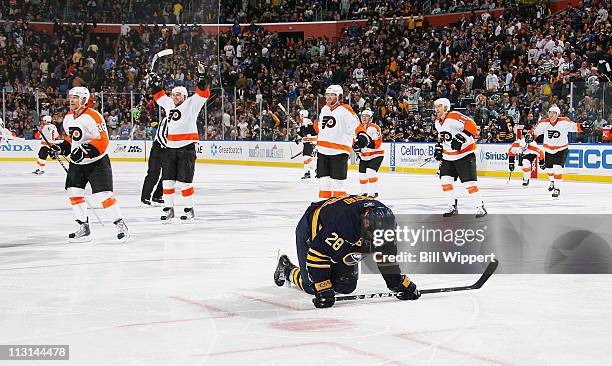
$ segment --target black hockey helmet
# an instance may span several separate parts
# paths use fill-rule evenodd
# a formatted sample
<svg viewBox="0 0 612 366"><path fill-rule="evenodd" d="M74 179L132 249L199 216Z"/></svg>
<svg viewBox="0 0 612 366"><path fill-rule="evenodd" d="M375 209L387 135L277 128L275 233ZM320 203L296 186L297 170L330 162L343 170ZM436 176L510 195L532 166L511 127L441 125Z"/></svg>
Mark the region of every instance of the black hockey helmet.
<svg viewBox="0 0 612 366"><path fill-rule="evenodd" d="M383 233L388 230L394 231L396 227L396 223L395 216L389 207L380 206L379 207L367 208L362 218L362 240L368 245L380 246L386 244ZM395 237L395 232L392 236Z"/></svg>
<svg viewBox="0 0 612 366"><path fill-rule="evenodd" d="M531 143L534 139L533 134L528 130L523 130L523 135L524 139L527 144Z"/></svg>

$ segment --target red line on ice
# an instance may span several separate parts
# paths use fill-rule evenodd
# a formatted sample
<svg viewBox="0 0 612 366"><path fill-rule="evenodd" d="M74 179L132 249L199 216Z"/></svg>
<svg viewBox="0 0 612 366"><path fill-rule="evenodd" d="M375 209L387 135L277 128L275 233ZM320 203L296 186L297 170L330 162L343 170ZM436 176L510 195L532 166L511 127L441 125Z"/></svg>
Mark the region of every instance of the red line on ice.
<svg viewBox="0 0 612 366"><path fill-rule="evenodd" d="M394 336L417 343L427 346L444 350L448 352L460 354L466 356L480 360L486 362L493 364L505 366L510 366L511 364L484 356L482 356L471 353L439 344L434 343L429 341L414 338L415 333L402 333L394 335ZM425 331L421 333L426 333Z"/></svg>
<svg viewBox="0 0 612 366"><path fill-rule="evenodd" d="M213 312L220 313L225 315L225 317L230 317L237 316L240 314L233 312L229 311L210 305L200 302L177 296L169 296L169 297L178 301L179 301L197 306Z"/></svg>

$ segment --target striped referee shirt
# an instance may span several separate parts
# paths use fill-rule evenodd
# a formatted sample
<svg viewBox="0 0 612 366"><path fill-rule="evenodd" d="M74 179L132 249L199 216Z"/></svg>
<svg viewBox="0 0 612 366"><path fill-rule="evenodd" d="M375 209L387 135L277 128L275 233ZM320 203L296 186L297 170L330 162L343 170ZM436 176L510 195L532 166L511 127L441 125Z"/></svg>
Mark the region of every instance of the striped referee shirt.
<svg viewBox="0 0 612 366"><path fill-rule="evenodd" d="M157 141L163 148L167 148L167 144L168 140L167 141L168 131L168 126L167 122L169 117L165 116L160 122L157 128L155 136L155 141Z"/></svg>

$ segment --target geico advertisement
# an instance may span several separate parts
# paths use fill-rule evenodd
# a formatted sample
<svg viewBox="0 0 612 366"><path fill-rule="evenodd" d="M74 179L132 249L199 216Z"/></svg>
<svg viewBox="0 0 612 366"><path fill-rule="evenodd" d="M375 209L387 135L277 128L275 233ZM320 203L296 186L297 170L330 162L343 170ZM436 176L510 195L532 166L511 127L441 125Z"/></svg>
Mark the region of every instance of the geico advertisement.
<svg viewBox="0 0 612 366"><path fill-rule="evenodd" d="M568 173L579 173L603 175L612 175L612 146L608 145L570 145L565 167Z"/></svg>

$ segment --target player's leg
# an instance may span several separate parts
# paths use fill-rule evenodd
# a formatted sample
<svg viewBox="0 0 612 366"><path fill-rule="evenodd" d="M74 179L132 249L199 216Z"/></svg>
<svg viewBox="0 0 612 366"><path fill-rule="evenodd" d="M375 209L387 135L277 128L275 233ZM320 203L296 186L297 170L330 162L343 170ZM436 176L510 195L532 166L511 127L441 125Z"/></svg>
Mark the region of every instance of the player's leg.
<svg viewBox="0 0 612 366"><path fill-rule="evenodd" d="M555 186L555 181L553 167L553 162L555 154L551 154L547 152L545 152L545 166L549 181L550 182L548 190L552 192Z"/></svg>
<svg viewBox="0 0 612 366"><path fill-rule="evenodd" d="M454 183L457 173L454 163L451 161L446 160L442 160L439 170L440 174L440 181L443 193L446 197L448 204L447 208L443 214L444 217L449 217L458 214L457 201L455 198L454 189Z"/></svg>
<svg viewBox="0 0 612 366"><path fill-rule="evenodd" d="M330 169L331 187L333 197L337 197L346 195L346 191L345 184L347 176L348 166L348 154L340 154L332 157L330 165Z"/></svg>
<svg viewBox="0 0 612 366"><path fill-rule="evenodd" d="M319 154L317 161L317 176L319 183L319 198L324 199L331 198L332 194L331 186L330 169L330 161L332 156L327 155Z"/></svg>
<svg viewBox="0 0 612 366"><path fill-rule="evenodd" d="M49 155L50 149L46 146L41 146L38 153L37 166L36 170L32 173L39 175L45 174L46 160Z"/></svg>
<svg viewBox="0 0 612 366"><path fill-rule="evenodd" d="M378 198L378 173L384 157L380 156L372 159L368 161L367 166L368 191L368 193L371 197Z"/></svg>
<svg viewBox="0 0 612 366"><path fill-rule="evenodd" d="M141 200L143 204L150 205L152 193L157 183L158 188L156 189L157 197L161 199L162 187L159 183L159 180L161 172L161 167L162 149L159 143L155 141L152 145L148 161L148 167L147 174L144 180L141 195ZM152 197L156 197L154 193Z"/></svg>
<svg viewBox="0 0 612 366"><path fill-rule="evenodd" d="M567 157L568 149L564 149L564 150L557 152L552 160L554 177L555 179L555 186L552 192L552 197L557 199L560 195L560 190L563 180L563 175L565 163Z"/></svg>
<svg viewBox="0 0 612 366"><path fill-rule="evenodd" d="M160 220L164 223L169 223L175 217L174 212L174 198L177 175L177 149L167 148L162 157L162 174L163 196L164 203L163 214Z"/></svg>
<svg viewBox="0 0 612 366"><path fill-rule="evenodd" d="M484 206L484 203L480 195L477 183L477 178L476 159L475 154L472 153L454 162L459 177L466 187L468 194L474 205L477 211L476 216L478 218L486 215L487 212Z"/></svg>
<svg viewBox="0 0 612 366"><path fill-rule="evenodd" d="M87 211L87 204L85 198L85 187L87 183L88 170L91 168L87 165L79 165L71 163L68 169L68 173L66 177L65 188L68 194L70 203L72 208L73 216L75 220L79 225L79 230L69 234L68 239L71 242L83 242L91 240Z"/></svg>
<svg viewBox="0 0 612 366"><path fill-rule="evenodd" d="M523 175L523 184L522 182L523 187L527 187L529 185L532 169L532 163L535 159L535 155L530 154L523 157L521 167L522 167Z"/></svg>
<svg viewBox="0 0 612 366"><path fill-rule="evenodd" d="M177 163L177 182L179 187L180 187L184 205L184 213L180 216L181 221L190 221L194 220L194 206L195 200L193 180L195 171L196 153L195 148L195 144L191 144L180 149L180 154Z"/></svg>
<svg viewBox="0 0 612 366"><path fill-rule="evenodd" d="M359 173L359 177L360 189L361 195L366 196L368 193L368 187L367 166L367 161L362 159L359 160L359 165L358 169Z"/></svg>
<svg viewBox="0 0 612 366"><path fill-rule="evenodd" d="M302 178L303 179L309 179L311 176L311 166L313 159L313 152L314 148L313 144L309 143L304 143L303 148L303 160L304 174Z"/></svg>
<svg viewBox="0 0 612 366"><path fill-rule="evenodd" d="M94 165L91 170L88 180L91 186L94 199L98 203L103 207L104 211L116 226L117 232L117 239L122 242L129 240L129 232L122 215L121 210L113 191L113 184L112 169L109 157L106 156L90 165Z"/></svg>

